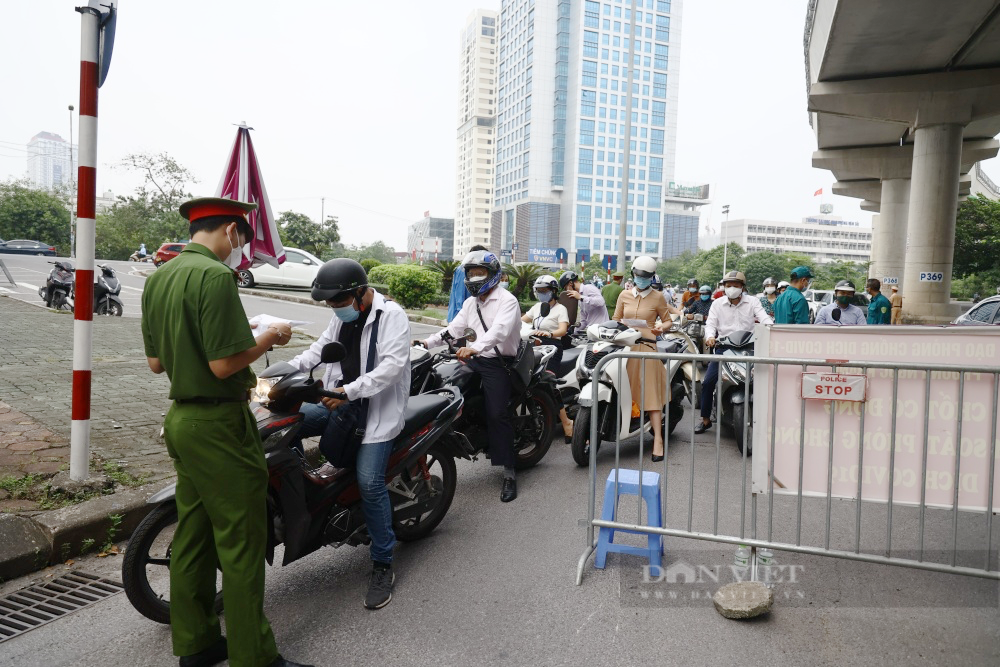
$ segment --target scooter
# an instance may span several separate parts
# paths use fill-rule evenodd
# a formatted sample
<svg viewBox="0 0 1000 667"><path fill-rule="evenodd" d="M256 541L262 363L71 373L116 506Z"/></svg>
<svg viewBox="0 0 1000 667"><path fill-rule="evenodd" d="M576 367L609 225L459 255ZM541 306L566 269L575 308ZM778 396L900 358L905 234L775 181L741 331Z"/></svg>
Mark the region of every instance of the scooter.
<svg viewBox="0 0 1000 667"><path fill-rule="evenodd" d="M276 545L284 544L283 566L326 546L370 544L361 503L360 491L353 471L326 465L314 470L290 444L302 425L301 404L335 396L313 378L313 369L307 375L284 361L262 371L250 407L257 421L269 475L267 495L267 563L273 564ZM471 458L472 450L465 438L451 429L462 412L463 400L457 389L446 388L408 399L402 432L394 439L385 480L393 507L393 530L398 541L411 541L427 536L444 518L453 500L457 482L456 457ZM173 484L148 499L155 508L138 526L128 544L122 567L124 589L131 604L148 619L165 624L170 622L169 584L163 586L156 573L169 572L173 532L178 518ZM346 349L337 341L323 346L320 363L337 363L346 356ZM222 611L222 590L216 596L216 611Z"/></svg>
<svg viewBox="0 0 1000 667"><path fill-rule="evenodd" d="M570 419L574 419L579 407L578 403L580 387L576 371L578 359L586 350L587 340L585 331L581 334L571 333L566 334L570 341L570 347L562 347L562 357L559 362L558 368L555 372L557 385L562 407L565 408ZM528 341L533 327L527 323L522 323L521 334L522 340ZM547 344L546 339L540 337L539 341L541 345Z"/></svg>
<svg viewBox="0 0 1000 667"><path fill-rule="evenodd" d="M701 363L685 360L672 360L666 362L667 372L672 384L675 379L679 377L683 385L686 396L691 398L692 407L699 408L701 381L704 375ZM673 353L700 354L696 341L688 333L690 326L682 325L683 319L672 323L670 329L661 336L657 343L657 351L663 353ZM672 408L670 414L670 419L679 418L683 413L683 409L674 408L675 397L671 396ZM670 426L671 433L675 425L673 422Z"/></svg>
<svg viewBox="0 0 1000 667"><path fill-rule="evenodd" d="M136 262L152 262L152 257L149 253L140 255L139 251L135 251L129 258L129 261Z"/></svg>
<svg viewBox="0 0 1000 667"><path fill-rule="evenodd" d="M544 369L548 361L555 352L555 347L548 345L533 347L522 344L521 351L511 372L517 373L524 390L519 392L515 386L508 406L514 428L515 468L521 470L533 467L541 461L550 448L561 405L555 375ZM451 385L460 391L466 406L460 419L455 420L454 431L473 444L476 456L488 452L488 443L484 389L479 374L459 372L465 364L457 359L455 352L467 342L474 342L478 334L468 327L457 340L446 330L442 336L449 350L432 353L421 347L411 347L411 397Z"/></svg>
<svg viewBox="0 0 1000 667"><path fill-rule="evenodd" d="M54 265L47 278L45 285L39 288L38 293L48 308L59 310L73 310L73 298L75 286L75 267L69 261L55 261L49 263Z"/></svg>
<svg viewBox="0 0 1000 667"><path fill-rule="evenodd" d="M719 376L721 399L716 407L719 423L733 430L738 447L741 453L746 449L746 456L752 455L752 421L753 407L753 368L749 368L750 378L750 395L746 394L747 366L736 361L739 357L753 356L755 339L753 331L737 331L718 339L715 345L723 357L720 361ZM746 441L744 441L744 424L747 424Z"/></svg>
<svg viewBox="0 0 1000 667"><path fill-rule="evenodd" d="M634 437L649 430L648 414L645 421L641 420L642 412L633 398L626 368L627 359L615 359L604 366L599 377L594 377L594 372L599 361L609 354L624 351L640 342L655 343L652 339L643 338L640 331L614 321L588 326L587 335L591 342L584 355L578 359L577 374L580 385L580 409L576 415L571 443L571 453L578 466L589 466L592 408L593 384L598 383L598 403L597 412L598 450L602 441ZM683 416L683 400L686 394L679 362L668 362L667 371L671 386L671 399L665 410L666 418L662 424L664 439L671 433ZM663 351L684 352L678 339L664 341Z"/></svg>
<svg viewBox="0 0 1000 667"><path fill-rule="evenodd" d="M119 297L122 288L115 271L112 267L106 264L99 265L100 272L95 273L94 300L94 313L98 315L119 317L123 315L123 303Z"/></svg>

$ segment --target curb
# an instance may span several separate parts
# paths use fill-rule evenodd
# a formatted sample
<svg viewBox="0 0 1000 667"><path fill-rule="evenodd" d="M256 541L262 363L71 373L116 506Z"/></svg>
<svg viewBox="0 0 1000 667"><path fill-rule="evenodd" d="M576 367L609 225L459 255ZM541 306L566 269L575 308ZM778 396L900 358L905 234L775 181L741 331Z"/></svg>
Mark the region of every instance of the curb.
<svg viewBox="0 0 1000 667"><path fill-rule="evenodd" d="M30 518L14 514L0 514L0 578L9 579L27 574L78 555L84 550L84 540L93 540L90 550L109 540L116 542L130 536L139 523L153 508L146 500L162 488L164 484L133 489L123 489L112 494L60 509L42 513ZM109 536L112 515L119 515L121 520L114 534Z"/></svg>

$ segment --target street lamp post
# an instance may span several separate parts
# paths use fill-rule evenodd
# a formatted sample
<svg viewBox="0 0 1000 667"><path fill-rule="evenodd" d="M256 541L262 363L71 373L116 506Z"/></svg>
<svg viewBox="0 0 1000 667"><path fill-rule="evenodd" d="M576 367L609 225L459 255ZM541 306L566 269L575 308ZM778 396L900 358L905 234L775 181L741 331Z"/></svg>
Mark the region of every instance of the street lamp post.
<svg viewBox="0 0 1000 667"><path fill-rule="evenodd" d="M730 206L727 204L722 207L722 211L726 217L726 222L723 231L724 260L723 274L725 275L727 271L727 256L728 246L727 242L728 228L729 212Z"/></svg>
<svg viewBox="0 0 1000 667"><path fill-rule="evenodd" d="M68 107L70 118L70 128L69 133L70 139L69 144L70 166L70 257L75 259L75 227L74 222L75 208L73 198L73 192L75 192L75 176L73 154L73 112L75 108L71 103Z"/></svg>

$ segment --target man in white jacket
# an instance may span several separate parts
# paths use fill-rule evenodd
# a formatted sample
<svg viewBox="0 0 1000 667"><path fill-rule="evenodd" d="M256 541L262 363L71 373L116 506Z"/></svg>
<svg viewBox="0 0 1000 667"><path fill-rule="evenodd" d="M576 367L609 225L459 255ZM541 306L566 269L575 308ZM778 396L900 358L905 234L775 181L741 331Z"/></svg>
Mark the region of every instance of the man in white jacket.
<svg viewBox="0 0 1000 667"><path fill-rule="evenodd" d="M356 474L362 498L362 505L371 542L370 553L374 564L364 605L370 609L378 609L390 603L394 574L391 567L395 538L392 527L392 506L385 484L385 472L392 449L392 441L402 430L410 383L409 322L404 311L368 286L367 274L359 263L343 257L325 262L312 285L312 298L327 303L335 312L325 332L309 349L291 360L290 364L306 371L319 363L322 349L328 342L339 341L347 348L347 356L343 361L328 365L323 376L324 389L345 394L346 400L369 399L367 429L357 456ZM304 404L301 410L305 417L296 447L301 444L301 438L323 434L332 415L345 400L324 398L321 404ZM378 321L374 362L370 371L366 367L374 324Z"/></svg>

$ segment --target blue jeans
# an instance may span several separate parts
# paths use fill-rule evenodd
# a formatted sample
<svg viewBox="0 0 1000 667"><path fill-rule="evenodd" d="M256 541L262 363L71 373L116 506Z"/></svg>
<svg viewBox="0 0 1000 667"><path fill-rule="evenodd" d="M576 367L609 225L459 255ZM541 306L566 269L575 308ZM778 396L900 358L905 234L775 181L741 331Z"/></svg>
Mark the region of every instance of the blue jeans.
<svg viewBox="0 0 1000 667"><path fill-rule="evenodd" d="M392 450L392 441L372 443L363 443L359 450L356 464L356 475L362 500L362 507L371 541L370 553L372 560L384 563L391 563L396 540L392 527L392 507L385 481L385 473ZM301 450L301 442L303 438L322 435L333 412L320 404L303 404L300 411L304 416L302 427L291 445Z"/></svg>

